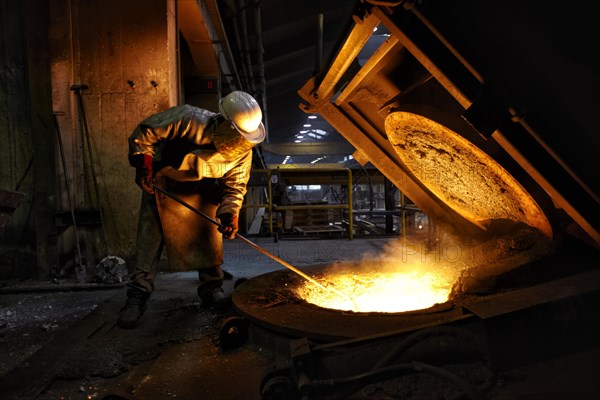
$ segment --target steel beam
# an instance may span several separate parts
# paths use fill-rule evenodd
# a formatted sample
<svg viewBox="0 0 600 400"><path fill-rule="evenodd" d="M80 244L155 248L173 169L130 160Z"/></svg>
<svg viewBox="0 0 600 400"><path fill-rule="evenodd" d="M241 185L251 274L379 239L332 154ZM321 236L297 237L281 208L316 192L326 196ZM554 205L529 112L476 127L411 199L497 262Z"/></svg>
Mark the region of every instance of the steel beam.
<svg viewBox="0 0 600 400"><path fill-rule="evenodd" d="M351 155L356 150L350 144L343 142L336 143L332 142L325 142L321 143L318 142L314 143L265 143L260 146L265 151L280 155L289 155L293 156L302 155L316 155L320 154L333 155Z"/></svg>

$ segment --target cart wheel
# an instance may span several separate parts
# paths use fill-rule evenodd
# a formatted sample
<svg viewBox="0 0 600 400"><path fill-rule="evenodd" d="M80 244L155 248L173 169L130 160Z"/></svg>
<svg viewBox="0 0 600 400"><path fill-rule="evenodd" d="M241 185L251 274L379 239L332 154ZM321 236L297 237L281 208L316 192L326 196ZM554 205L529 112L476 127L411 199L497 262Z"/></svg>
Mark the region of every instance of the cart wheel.
<svg viewBox="0 0 600 400"><path fill-rule="evenodd" d="M248 322L242 318L238 317L228 317L223 323L219 335L219 339L220 347L226 349L231 349L238 348L246 342L248 338Z"/></svg>
<svg viewBox="0 0 600 400"><path fill-rule="evenodd" d="M234 283L234 289L235 289L242 284L248 280L247 278L241 278L237 279Z"/></svg>
<svg viewBox="0 0 600 400"><path fill-rule="evenodd" d="M262 400L299 400L301 396L294 384L287 371L275 371L264 378L261 384L261 395Z"/></svg>

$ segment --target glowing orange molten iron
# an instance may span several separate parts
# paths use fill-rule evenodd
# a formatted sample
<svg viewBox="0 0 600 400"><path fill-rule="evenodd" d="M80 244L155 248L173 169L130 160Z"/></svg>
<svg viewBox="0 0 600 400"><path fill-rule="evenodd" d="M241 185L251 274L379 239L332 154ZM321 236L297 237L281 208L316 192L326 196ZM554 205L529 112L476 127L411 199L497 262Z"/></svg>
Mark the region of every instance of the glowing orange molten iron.
<svg viewBox="0 0 600 400"><path fill-rule="evenodd" d="M414 271L401 272L375 272L361 273L351 272L328 274L322 278L340 291L346 294L353 300L354 304L346 299L334 293L324 291L320 288L308 282L298 288L297 293L299 297L308 302L324 308L362 312L386 312L391 313L425 309L448 300L452 285L451 281L439 273L428 271Z"/></svg>

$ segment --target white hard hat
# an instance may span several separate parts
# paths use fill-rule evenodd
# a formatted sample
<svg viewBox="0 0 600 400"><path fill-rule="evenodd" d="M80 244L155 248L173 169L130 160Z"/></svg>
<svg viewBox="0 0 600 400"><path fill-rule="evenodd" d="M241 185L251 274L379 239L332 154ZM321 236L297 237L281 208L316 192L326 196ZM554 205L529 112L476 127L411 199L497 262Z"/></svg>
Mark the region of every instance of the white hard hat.
<svg viewBox="0 0 600 400"><path fill-rule="evenodd" d="M219 109L224 118L232 124L238 132L251 142L256 143L260 143L265 139L266 133L262 120L262 112L258 103L250 94L242 91L234 91L229 94L220 100L219 105Z"/></svg>

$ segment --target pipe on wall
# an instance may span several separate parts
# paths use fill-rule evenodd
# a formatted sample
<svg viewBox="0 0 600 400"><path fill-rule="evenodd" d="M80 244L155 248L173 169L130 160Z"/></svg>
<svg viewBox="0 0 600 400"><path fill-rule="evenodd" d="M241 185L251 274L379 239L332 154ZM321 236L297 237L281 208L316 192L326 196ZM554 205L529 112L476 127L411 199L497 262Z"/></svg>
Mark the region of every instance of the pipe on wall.
<svg viewBox="0 0 600 400"><path fill-rule="evenodd" d="M237 4L238 10L237 9L238 20L242 34L241 37L242 41L241 42L242 55L243 61L246 65L248 73L248 90L252 92L252 95L256 93L254 70L250 53L250 47L248 37L248 27L246 11L246 0L237 0Z"/></svg>
<svg viewBox="0 0 600 400"><path fill-rule="evenodd" d="M265 77L264 54L264 50L262 36L262 28L261 17L260 0L256 0L254 3L254 15L257 55L256 55L258 66L257 73L258 71L258 80L259 86L257 95L260 95L261 101L261 105L263 112L263 122L267 131L267 135L264 142L269 142L269 138L267 106L266 81Z"/></svg>

